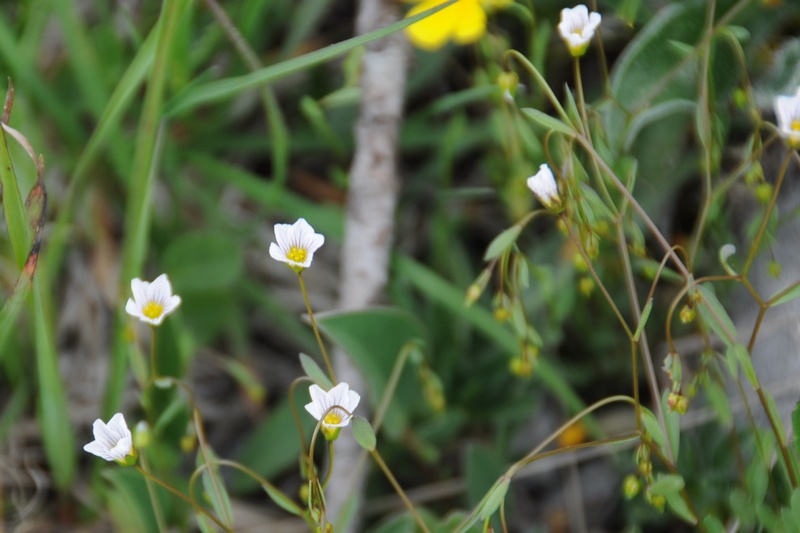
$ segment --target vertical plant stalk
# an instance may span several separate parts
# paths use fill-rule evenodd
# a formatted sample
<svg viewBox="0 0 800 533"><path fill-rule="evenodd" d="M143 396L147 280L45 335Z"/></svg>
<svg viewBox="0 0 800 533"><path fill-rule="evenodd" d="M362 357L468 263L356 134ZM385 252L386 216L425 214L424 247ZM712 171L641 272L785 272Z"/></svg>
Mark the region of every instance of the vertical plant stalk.
<svg viewBox="0 0 800 533"><path fill-rule="evenodd" d="M394 229L394 218L399 186L396 170L398 132L401 123L408 57L408 44L404 35L398 32L368 44L362 59L361 85L362 93L360 115L356 128L356 150L350 171L345 233L341 258L340 307L347 310L362 309L379 303L383 298L388 278L390 252ZM329 515L335 520L349 497L357 497L363 492L364 470L356 467L362 450L348 432L337 439L337 460L333 469L327 502ZM389 25L402 18L395 0L360 0L356 22L356 33L363 34ZM365 391L364 379L345 353L337 349L333 356L333 365L341 381L348 382L353 390ZM359 520L356 516L350 527L357 531Z"/></svg>
<svg viewBox="0 0 800 533"><path fill-rule="evenodd" d="M150 200L153 192L157 162L157 149L164 97L174 38L178 31L178 22L186 4L186 0L166 0L163 5L155 59L150 73L142 113L137 132L133 166L129 179L128 204L125 219L125 233L120 263L120 295L124 290L128 281L140 274L145 258L145 250L151 217ZM127 366L127 342L125 332L127 317L121 304L115 315L110 373L103 403L103 415L108 416L117 410L121 400Z"/></svg>
<svg viewBox="0 0 800 533"><path fill-rule="evenodd" d="M297 274L310 322L313 330L330 377L331 380L335 385L337 382L333 367L325 346L320 334L313 312L308 295L308 293L302 276L302 272L297 272Z"/></svg>

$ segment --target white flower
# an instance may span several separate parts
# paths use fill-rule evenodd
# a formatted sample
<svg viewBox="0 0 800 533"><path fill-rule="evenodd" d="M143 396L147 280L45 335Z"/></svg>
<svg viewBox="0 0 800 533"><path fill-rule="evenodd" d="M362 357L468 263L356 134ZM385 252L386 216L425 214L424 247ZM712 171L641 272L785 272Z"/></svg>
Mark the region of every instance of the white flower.
<svg viewBox="0 0 800 533"><path fill-rule="evenodd" d="M293 224L275 224L274 229L277 243L270 243L269 254L273 259L286 263L298 272L310 266L313 259L314 252L324 244L324 236L315 232L305 219L300 218Z"/></svg>
<svg viewBox="0 0 800 533"><path fill-rule="evenodd" d="M181 297L172 294L172 288L166 274L162 274L151 283L136 278L131 281L133 297L128 299L126 306L126 312L144 322L157 326L162 322L165 316L173 312L181 304Z"/></svg>
<svg viewBox="0 0 800 533"><path fill-rule="evenodd" d="M572 9L566 8L561 11L561 20L558 26L559 31L569 48L572 55L578 57L584 54L590 41L601 22L601 15L596 12L589 13L588 9L585 5L581 4Z"/></svg>
<svg viewBox="0 0 800 533"><path fill-rule="evenodd" d="M85 445L84 450L108 461L116 461L125 464L133 464L137 455L132 443L132 436L121 413L116 413L107 425L99 418L93 424L93 433L95 440Z"/></svg>
<svg viewBox="0 0 800 533"><path fill-rule="evenodd" d="M534 175L527 179L527 185L542 204L549 209L561 207L561 200L555 178L551 170L547 164L541 164L538 172Z"/></svg>
<svg viewBox="0 0 800 533"><path fill-rule="evenodd" d="M795 96L777 96L774 100L775 111L777 118L779 132L788 142L793 148L800 148L800 87Z"/></svg>
<svg viewBox="0 0 800 533"><path fill-rule="evenodd" d="M347 426L350 422L352 415L360 400L360 395L354 391L350 391L347 383L341 382L327 392L314 383L308 388L312 401L304 407L313 417L322 422L323 429L328 428L338 428Z"/></svg>

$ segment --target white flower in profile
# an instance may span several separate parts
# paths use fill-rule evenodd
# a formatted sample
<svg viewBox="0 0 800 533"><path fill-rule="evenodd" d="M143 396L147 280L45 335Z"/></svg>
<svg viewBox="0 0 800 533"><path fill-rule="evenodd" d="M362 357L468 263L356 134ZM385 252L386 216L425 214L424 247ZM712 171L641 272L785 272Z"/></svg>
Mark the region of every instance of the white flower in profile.
<svg viewBox="0 0 800 533"><path fill-rule="evenodd" d="M269 250L270 256L277 261L284 262L298 273L311 266L314 252L324 244L324 235L316 233L304 218L300 218L293 224L275 224L274 229L277 243L271 243Z"/></svg>
<svg viewBox="0 0 800 533"><path fill-rule="evenodd" d="M794 96L777 96L774 100L774 107L777 118L778 128L780 133L793 148L800 148L800 87Z"/></svg>
<svg viewBox="0 0 800 533"><path fill-rule="evenodd" d="M601 22L601 15L596 12L589 13L588 8L582 4L572 8L566 8L561 11L561 20L558 26L559 32L569 48L571 53L575 57L582 56L585 52L591 39Z"/></svg>
<svg viewBox="0 0 800 533"><path fill-rule="evenodd" d="M326 392L314 383L308 388L312 401L304 407L316 419L321 422L323 433L328 440L334 440L338 435L341 427L347 426L350 422L352 415L360 400L360 396L357 392L349 390L349 384L342 382Z"/></svg>
<svg viewBox="0 0 800 533"><path fill-rule="evenodd" d="M123 465L132 466L135 462L137 453L132 443L132 435L126 424L124 417L121 413L115 413L107 425L99 418L93 424L93 433L95 440L85 445L84 450L108 461L115 461Z"/></svg>
<svg viewBox="0 0 800 533"><path fill-rule="evenodd" d="M547 164L541 164L538 172L534 175L527 179L527 185L542 204L549 209L557 209L561 207L561 199L559 193L557 184L553 173Z"/></svg>
<svg viewBox="0 0 800 533"><path fill-rule="evenodd" d="M168 314L172 313L181 304L181 298L173 294L171 285L166 274L162 274L151 283L136 278L131 281L133 297L128 299L126 306L126 312L142 321L158 326Z"/></svg>

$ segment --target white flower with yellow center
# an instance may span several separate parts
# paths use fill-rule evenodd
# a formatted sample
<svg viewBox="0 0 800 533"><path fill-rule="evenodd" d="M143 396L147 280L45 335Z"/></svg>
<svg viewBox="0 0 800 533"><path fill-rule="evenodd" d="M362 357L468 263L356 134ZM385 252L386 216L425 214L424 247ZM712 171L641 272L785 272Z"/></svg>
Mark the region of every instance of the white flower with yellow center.
<svg viewBox="0 0 800 533"><path fill-rule="evenodd" d="M561 20L558 27L561 36L564 40L569 48L572 55L576 57L582 56L585 52L596 30L599 26L601 22L601 15L596 12L589 13L588 8L582 4L572 8L566 8L561 11Z"/></svg>
<svg viewBox="0 0 800 533"><path fill-rule="evenodd" d="M349 390L349 384L342 382L326 392L314 383L308 388L312 401L304 406L307 411L322 424L322 431L327 440L335 440L339 433L341 427L347 426L350 422L352 415L360 400L360 396L357 392Z"/></svg>
<svg viewBox="0 0 800 533"><path fill-rule="evenodd" d="M151 283L136 278L131 281L133 297L128 299L126 306L126 312L142 321L158 326L168 314L172 313L181 304L181 297L172 294L172 288L166 274L162 274Z"/></svg>
<svg viewBox="0 0 800 533"><path fill-rule="evenodd" d="M795 96L777 96L774 100L775 113L776 113L779 132L793 148L800 148L800 90L799 88Z"/></svg>
<svg viewBox="0 0 800 533"><path fill-rule="evenodd" d="M131 433L126 424L124 417L121 413L115 413L107 425L99 418L93 424L93 433L95 440L85 445L84 450L108 461L114 461L127 466L132 466L135 462L138 454L133 446Z"/></svg>
<svg viewBox="0 0 800 533"><path fill-rule="evenodd" d="M314 252L324 244L324 236L315 232L305 219L300 218L293 224L275 224L274 229L277 243L271 243L269 250L270 256L274 259L285 263L293 269L298 272L310 267Z"/></svg>
<svg viewBox="0 0 800 533"><path fill-rule="evenodd" d="M541 164L538 172L534 175L527 179L527 185L542 204L549 209L559 209L561 206L561 199L559 193L557 184L553 173L547 164Z"/></svg>

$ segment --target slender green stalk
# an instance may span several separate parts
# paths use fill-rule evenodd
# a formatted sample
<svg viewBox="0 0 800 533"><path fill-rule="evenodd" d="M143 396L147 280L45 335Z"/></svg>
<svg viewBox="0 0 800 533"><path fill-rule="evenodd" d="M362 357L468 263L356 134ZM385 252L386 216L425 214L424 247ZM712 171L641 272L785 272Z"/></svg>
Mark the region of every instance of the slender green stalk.
<svg viewBox="0 0 800 533"><path fill-rule="evenodd" d="M566 124L571 124L569 117L545 79L532 63L522 54L515 50L508 50L504 55L504 61L507 65L510 59L515 59L531 74L557 112L561 119Z"/></svg>
<svg viewBox="0 0 800 533"><path fill-rule="evenodd" d="M192 499L176 489L164 482L154 476L140 466L136 464L135 469L148 479L162 487L189 504L193 507L195 511L205 516L215 523L220 528L227 533L235 533L234 530L225 525L208 511L198 504Z"/></svg>
<svg viewBox="0 0 800 533"><path fill-rule="evenodd" d="M310 322L321 351L325 363L328 370L331 380L335 385L337 382L332 365L314 317L313 311L311 307L306 287L302 276L302 272L297 272L297 274L300 284Z"/></svg>
<svg viewBox="0 0 800 533"><path fill-rule="evenodd" d="M159 378L159 373L157 368L156 357L156 338L157 326L151 325L151 331L150 354L150 381L151 383Z"/></svg>
<svg viewBox="0 0 800 533"><path fill-rule="evenodd" d="M155 493L155 487L153 481L150 476L145 476L145 480L151 505L155 518L159 532L163 533L167 531L167 527L163 515L160 503ZM140 454L139 459L143 470L149 470L144 454Z"/></svg>
<svg viewBox="0 0 800 533"><path fill-rule="evenodd" d="M133 166L129 182L128 201L125 222L126 235L121 253L120 294L124 294L126 283L141 272L144 262L151 215L151 199L154 186L157 162L157 149L162 118L162 107L172 52L172 47L178 28L180 17L186 5L186 0L165 0L163 5L155 59L151 70L140 121L137 133ZM120 305L116 315L112 345L112 357L108 381L103 404L104 414L108 415L115 412L121 400L127 365L127 342L125 338L126 315Z"/></svg>
<svg viewBox="0 0 800 533"><path fill-rule="evenodd" d="M375 433L377 433L382 423L384 417L395 391L410 352L410 345L414 340L404 346L396 360L386 386L382 395L381 401L376 411L371 424Z"/></svg>
<svg viewBox="0 0 800 533"><path fill-rule="evenodd" d="M413 505L393 475L391 471L381 457L377 450L372 450L370 453L375 461L381 469L397 493L404 503L416 522L423 532L430 533L430 531L415 509Z"/></svg>

